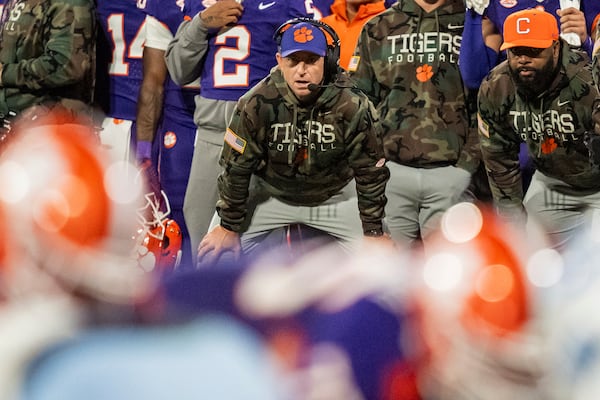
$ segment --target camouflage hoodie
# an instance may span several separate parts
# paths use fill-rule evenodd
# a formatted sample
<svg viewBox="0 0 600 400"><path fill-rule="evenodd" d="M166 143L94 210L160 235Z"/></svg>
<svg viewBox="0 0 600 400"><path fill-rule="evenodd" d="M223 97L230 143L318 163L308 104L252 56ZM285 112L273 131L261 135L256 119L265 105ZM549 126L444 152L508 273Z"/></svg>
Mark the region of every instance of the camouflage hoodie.
<svg viewBox="0 0 600 400"><path fill-rule="evenodd" d="M0 113L5 115L10 111L19 112L35 104L53 102L59 99L73 99L63 102L66 107L85 108L83 103L88 103L92 95L95 58L95 17L93 0L6 0L2 17L0 39L0 62L3 66L0 89Z"/></svg>
<svg viewBox="0 0 600 400"><path fill-rule="evenodd" d="M253 173L262 179L267 191L276 198L286 203L301 206L315 206L324 202L343 188L354 176L358 195L358 207L364 230L381 229L385 203L385 185L390 174L384 163L379 124L376 111L366 97L357 90L349 89L350 83L342 76L337 83L324 89L314 104L302 105L287 85L278 67L239 100L225 137L221 161L224 171L218 179L220 197L217 206L223 225L239 232L246 213L246 203L250 178Z"/></svg>
<svg viewBox="0 0 600 400"><path fill-rule="evenodd" d="M554 189L568 193L594 192L600 190L600 171L590 165L589 153L584 140L587 133L593 132L592 112L598 92L593 83L588 57L584 53L573 51L563 41L560 62L560 70L548 89L535 98L529 98L516 90L506 61L495 68L482 83L478 98L480 139L483 156L496 205L506 214L520 210L523 196L518 156L520 142L525 141L537 169L545 175L561 180L565 185Z"/></svg>
<svg viewBox="0 0 600 400"><path fill-rule="evenodd" d="M414 0L402 0L384 12L374 17L366 24L361 33L355 56L351 62L350 70L356 69L352 76L377 107L382 120L386 159L414 167L432 168L437 166L455 165L472 173L477 169L480 158L474 115L469 115L465 91L458 67L458 59L464 22L465 7L462 1L450 0L430 13L425 12Z"/></svg>

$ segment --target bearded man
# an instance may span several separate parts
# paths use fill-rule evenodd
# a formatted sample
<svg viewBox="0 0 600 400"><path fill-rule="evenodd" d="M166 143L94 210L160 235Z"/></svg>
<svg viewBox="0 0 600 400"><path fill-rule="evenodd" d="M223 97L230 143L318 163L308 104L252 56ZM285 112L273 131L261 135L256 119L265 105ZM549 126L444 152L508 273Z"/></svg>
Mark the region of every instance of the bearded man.
<svg viewBox="0 0 600 400"><path fill-rule="evenodd" d="M478 124L481 149L496 208L500 214L513 221L524 221L523 214L527 214L529 223L533 222L544 230L557 249L564 249L577 232L593 221L600 208L600 172L593 149L599 136L594 130L594 120L598 120L598 91L594 84L587 55L574 49L560 37L556 19L549 13L534 9L528 9L511 14L505 21L502 50L507 49L507 60L493 69L481 85L478 96ZM518 156L520 142L525 142L536 168L530 187L524 197Z"/></svg>

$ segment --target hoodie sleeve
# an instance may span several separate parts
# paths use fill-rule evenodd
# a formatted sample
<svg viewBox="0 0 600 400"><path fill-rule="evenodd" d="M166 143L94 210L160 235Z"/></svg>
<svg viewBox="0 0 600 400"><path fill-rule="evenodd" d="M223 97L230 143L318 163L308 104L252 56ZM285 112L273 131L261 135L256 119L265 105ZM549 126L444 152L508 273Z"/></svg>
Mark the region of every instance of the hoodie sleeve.
<svg viewBox="0 0 600 400"><path fill-rule="evenodd" d="M72 84L81 80L89 70L94 51L93 42L95 27L95 19L93 2L69 0L67 1L54 1L47 13L45 23L35 31L44 41L44 52L38 57L23 60L17 63L7 63L3 65L2 76L2 87L24 87L35 90L59 87ZM29 31L28 27L23 31Z"/></svg>
<svg viewBox="0 0 600 400"><path fill-rule="evenodd" d="M180 85L186 85L198 78L201 74L205 57L209 46L208 39L208 28L205 27L198 13L190 20L182 22L175 35L174 39L169 43L165 56L169 73L174 82Z"/></svg>
<svg viewBox="0 0 600 400"><path fill-rule="evenodd" d="M262 151L255 138L251 134L255 129L246 111L246 102L241 98L237 105L226 133L220 163L224 168L217 181L219 196L217 203L217 211L221 219L221 225L228 229L239 233L246 216L247 210L246 200L249 194L249 187L251 176L256 169L263 157Z"/></svg>
<svg viewBox="0 0 600 400"><path fill-rule="evenodd" d="M498 62L499 56L494 50L486 46L484 40L482 30L482 24L483 16L468 8L465 14L465 21L462 41L459 56L459 66L464 82L469 89L478 89L483 79L495 66ZM472 61L477 59L477 63Z"/></svg>
<svg viewBox="0 0 600 400"><path fill-rule="evenodd" d="M359 211L364 231L377 230L382 230L382 220L385 215L384 210L387 200L385 193L386 184L389 178L389 171L385 163L382 139L382 133L376 111L371 103L365 98L355 119L357 127L352 127L351 131L358 132L353 138L349 146L350 158L350 164L353 170L356 184Z"/></svg>
<svg viewBox="0 0 600 400"><path fill-rule="evenodd" d="M502 84L510 85L509 79L505 75L505 79L500 78L494 84L490 84L490 77L483 81L478 96L478 128L482 154L495 206L500 215L517 223L523 214L522 202L523 198L522 179L519 164L519 155L520 139L506 121L509 110L507 104L514 100L514 91L512 95L507 94L510 89L503 90Z"/></svg>
<svg viewBox="0 0 600 400"><path fill-rule="evenodd" d="M464 145L457 161L456 166L466 170L473 175L478 168L481 161L481 152L477 124L477 91L471 89L465 88L465 95L468 118L468 123Z"/></svg>

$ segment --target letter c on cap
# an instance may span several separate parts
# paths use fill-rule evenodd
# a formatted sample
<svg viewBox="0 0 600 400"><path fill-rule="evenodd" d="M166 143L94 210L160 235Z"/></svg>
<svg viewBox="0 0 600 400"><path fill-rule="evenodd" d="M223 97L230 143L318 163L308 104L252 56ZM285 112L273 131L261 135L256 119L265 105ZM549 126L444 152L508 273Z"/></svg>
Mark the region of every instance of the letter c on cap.
<svg viewBox="0 0 600 400"><path fill-rule="evenodd" d="M521 17L523 18L518 18L516 22L517 33L522 34L526 34L530 32L530 28L528 27L525 28L521 27L521 23L525 24L529 24L530 23L530 19L527 17Z"/></svg>

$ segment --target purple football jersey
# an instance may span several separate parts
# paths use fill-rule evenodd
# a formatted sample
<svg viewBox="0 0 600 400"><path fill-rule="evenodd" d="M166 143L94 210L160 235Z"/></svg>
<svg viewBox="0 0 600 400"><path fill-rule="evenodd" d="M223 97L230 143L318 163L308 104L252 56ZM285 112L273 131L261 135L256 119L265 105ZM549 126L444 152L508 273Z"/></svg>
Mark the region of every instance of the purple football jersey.
<svg viewBox="0 0 600 400"><path fill-rule="evenodd" d="M144 10L147 14L154 17L167 26L173 36L184 19L184 1L180 0L146 0L146 6Z"/></svg>
<svg viewBox="0 0 600 400"><path fill-rule="evenodd" d="M307 7L310 2L283 0L244 0L242 4L244 8L243 15L235 26L222 30L209 36L209 47L201 77L201 89L203 97L221 100L235 101L262 79L269 74L272 67L276 65L275 55L278 50L273 36L278 27L289 19L300 17L313 17L312 10ZM186 3L186 15L193 17L199 10L199 2L188 7Z"/></svg>
<svg viewBox="0 0 600 400"><path fill-rule="evenodd" d="M143 47L145 39L143 25L145 18L145 13L137 5L135 0L97 0L97 13L102 32L98 39L97 54L99 76L105 75L106 83L100 78L96 87L97 91L105 93L98 95L105 99L105 110L108 116L128 120L135 120L138 94L142 78L142 61Z"/></svg>
<svg viewBox="0 0 600 400"><path fill-rule="evenodd" d="M315 18L316 19L320 19L331 14L331 12L330 8L334 1L335 0L309 0L311 3L313 10Z"/></svg>
<svg viewBox="0 0 600 400"><path fill-rule="evenodd" d="M186 86L183 88L174 82L167 75L163 104L164 116L178 121L178 122L195 130L196 126L193 120L193 115L195 107L194 96L199 93L199 88ZM174 36L179 26L184 20L183 0L147 0L145 11L147 14L152 16L167 26Z"/></svg>

